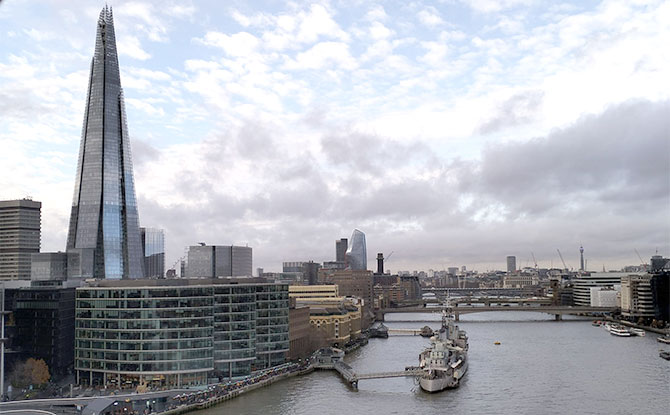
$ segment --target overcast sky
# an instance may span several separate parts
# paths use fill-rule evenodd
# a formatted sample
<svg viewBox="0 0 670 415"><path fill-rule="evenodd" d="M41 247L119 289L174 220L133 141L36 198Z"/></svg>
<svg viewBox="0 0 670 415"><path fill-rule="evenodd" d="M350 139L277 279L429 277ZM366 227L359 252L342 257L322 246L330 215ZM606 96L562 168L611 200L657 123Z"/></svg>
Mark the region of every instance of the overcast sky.
<svg viewBox="0 0 670 415"><path fill-rule="evenodd" d="M366 233L370 266L377 252L393 253L386 267L392 270L435 269L464 265L473 270L504 269L505 255L516 255L518 266L532 265L531 251L541 266L560 266L557 247L573 269L579 266L579 245L583 244L590 269L614 268L639 263L635 249L647 260L653 253L670 254L670 1L630 1L448 0L432 2L372 1L289 2L277 1L109 1L114 11L122 84L125 93L141 225L166 229L167 268L184 253L185 246L197 243L250 245L254 250L254 266L279 271L283 260L334 260L336 239L349 236L355 227ZM89 71L101 1L81 0L53 1L5 0L0 3L0 200L30 196L42 202L42 250L64 250L72 196Z"/></svg>

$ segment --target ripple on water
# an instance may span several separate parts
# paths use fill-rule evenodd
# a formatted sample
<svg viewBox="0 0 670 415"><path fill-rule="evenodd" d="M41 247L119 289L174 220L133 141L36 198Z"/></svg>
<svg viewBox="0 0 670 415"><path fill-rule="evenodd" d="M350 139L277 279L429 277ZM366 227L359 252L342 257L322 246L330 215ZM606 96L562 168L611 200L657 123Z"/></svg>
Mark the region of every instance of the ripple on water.
<svg viewBox="0 0 670 415"><path fill-rule="evenodd" d="M552 317L539 314L506 312L462 316L459 325L468 332L470 343L470 368L460 388L435 394L423 393L410 378L367 380L359 382L359 392L354 392L332 372L318 372L280 382L201 412L196 415L242 414L307 414L378 413L401 414L416 413L439 414L496 414L519 413L566 414L639 413L668 415L670 406L670 363L658 357L659 344L653 336L626 338L615 337L585 321L554 322ZM393 336L388 339L371 339L367 346L347 356L347 361L357 372L402 370L406 365L417 365L419 352L430 344L427 339L417 336ZM385 321L390 328L419 328L427 324L435 328L438 324L435 313L392 315L395 320L416 320L412 323ZM434 319L434 323L425 323L426 318ZM499 347L492 343L497 340L502 342Z"/></svg>

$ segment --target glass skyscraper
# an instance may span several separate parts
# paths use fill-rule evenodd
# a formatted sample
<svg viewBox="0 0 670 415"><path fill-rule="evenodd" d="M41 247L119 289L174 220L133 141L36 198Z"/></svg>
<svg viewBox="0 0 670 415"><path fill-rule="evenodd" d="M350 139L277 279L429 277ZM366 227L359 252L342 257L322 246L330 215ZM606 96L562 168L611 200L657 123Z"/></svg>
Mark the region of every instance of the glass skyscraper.
<svg viewBox="0 0 670 415"><path fill-rule="evenodd" d="M367 255L365 234L358 229L354 229L350 241L346 254L347 268L353 270L367 270Z"/></svg>
<svg viewBox="0 0 670 415"><path fill-rule="evenodd" d="M92 60L72 208L66 250L79 255L78 272L80 277L114 279L143 277L143 258L134 185L132 164L123 93L121 86L112 11L106 7L101 12L98 21L94 56Z"/></svg>
<svg viewBox="0 0 670 415"><path fill-rule="evenodd" d="M163 229L151 228L145 228L140 228L142 245L144 258L144 276L147 278L165 278L165 238Z"/></svg>

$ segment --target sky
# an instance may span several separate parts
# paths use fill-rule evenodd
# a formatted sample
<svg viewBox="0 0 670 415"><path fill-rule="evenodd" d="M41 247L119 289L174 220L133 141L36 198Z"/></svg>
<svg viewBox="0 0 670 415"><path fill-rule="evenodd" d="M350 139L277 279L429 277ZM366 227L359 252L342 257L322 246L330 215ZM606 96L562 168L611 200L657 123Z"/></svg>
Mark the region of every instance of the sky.
<svg viewBox="0 0 670 415"><path fill-rule="evenodd" d="M533 254L540 267L560 266L559 248L569 268L579 267L579 246L583 244L589 270L615 269L644 260L655 254L670 254L670 2L653 0L549 2L536 0L350 1L107 1L113 9L122 82L127 110L141 226L165 229L168 268L194 243L252 246L255 267L280 272L282 261L334 261L336 238L349 237L355 227L366 233L369 266L373 267L377 251L389 256L387 270L440 270L454 265L480 270L505 269L505 256L516 255L518 267L533 266ZM30 197L42 202L42 251L64 251L97 21L103 0L5 0L0 2L0 200Z"/></svg>

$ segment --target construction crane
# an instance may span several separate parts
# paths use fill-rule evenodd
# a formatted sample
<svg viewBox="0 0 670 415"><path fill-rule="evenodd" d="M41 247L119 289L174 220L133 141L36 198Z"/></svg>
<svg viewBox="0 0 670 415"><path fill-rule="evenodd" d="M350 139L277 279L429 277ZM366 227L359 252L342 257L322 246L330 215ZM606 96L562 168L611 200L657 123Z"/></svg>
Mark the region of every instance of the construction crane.
<svg viewBox="0 0 670 415"><path fill-rule="evenodd" d="M392 252L385 258L385 261L388 261L392 255L393 255L394 251L390 251Z"/></svg>
<svg viewBox="0 0 670 415"><path fill-rule="evenodd" d="M538 265L535 257L533 252L531 250L532 259L533 258L535 270L536 269L538 268Z"/></svg>
<svg viewBox="0 0 670 415"><path fill-rule="evenodd" d="M641 266L643 267L644 271L647 271L647 264L643 260L641 256L636 248L634 248L634 250L638 257L640 261Z"/></svg>
<svg viewBox="0 0 670 415"><path fill-rule="evenodd" d="M563 264L565 272L566 271L568 271L568 267L567 266L559 249L557 247L557 251L561 260Z"/></svg>

